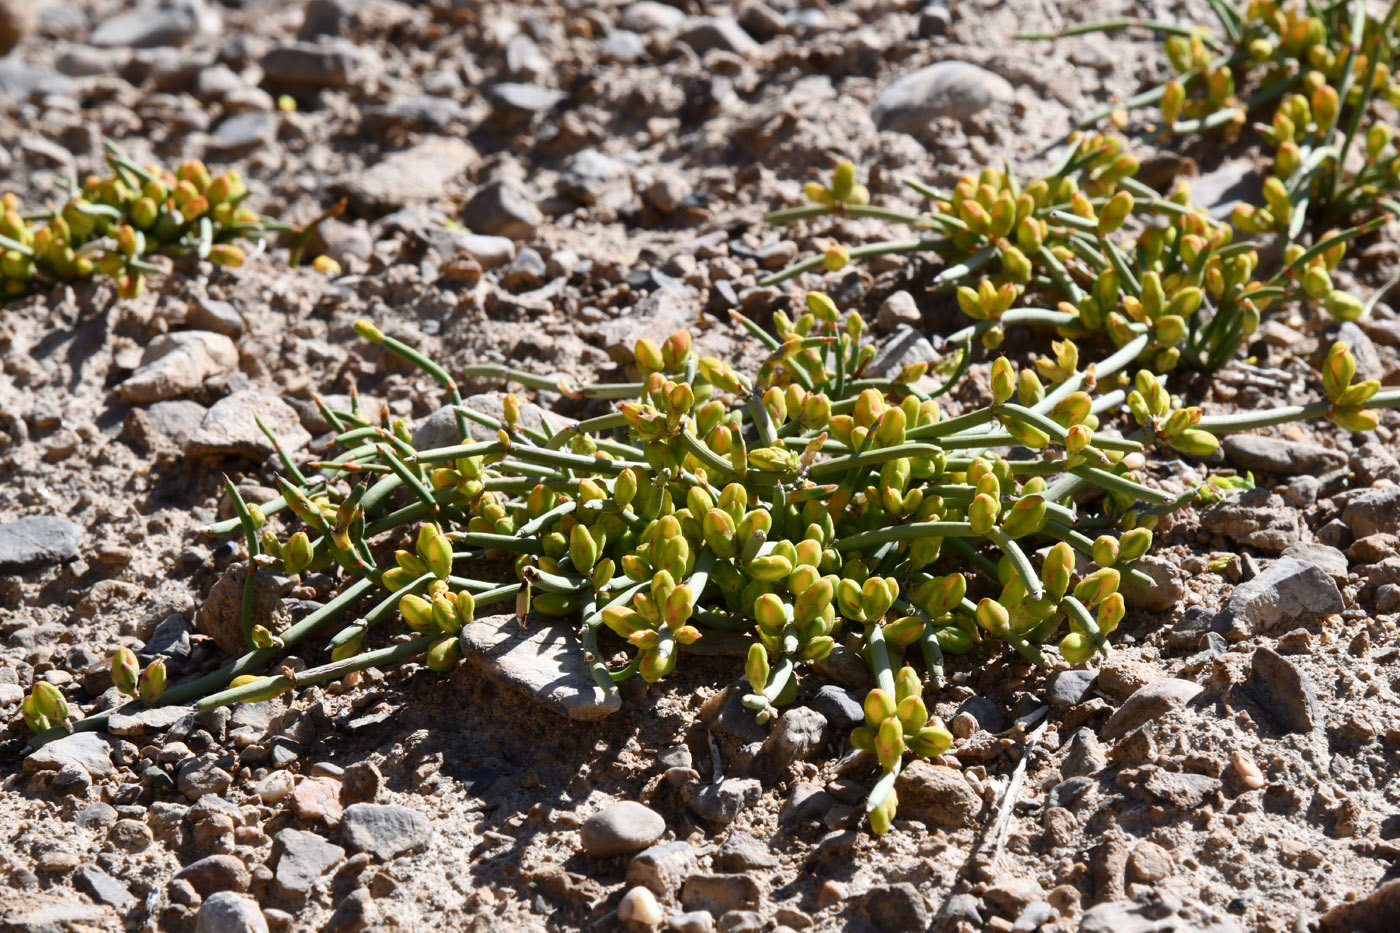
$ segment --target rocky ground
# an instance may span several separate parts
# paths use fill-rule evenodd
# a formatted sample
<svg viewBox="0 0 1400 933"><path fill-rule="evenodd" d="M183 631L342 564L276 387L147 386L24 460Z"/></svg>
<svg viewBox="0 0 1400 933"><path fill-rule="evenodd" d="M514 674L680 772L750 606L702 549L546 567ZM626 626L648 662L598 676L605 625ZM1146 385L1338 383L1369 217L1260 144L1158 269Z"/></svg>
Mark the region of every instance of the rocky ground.
<svg viewBox="0 0 1400 933"><path fill-rule="evenodd" d="M1400 653L1400 470L1395 413L1365 437L1307 424L1229 440L1215 462L1165 463L1157 480L1176 489L1222 471L1253 472L1257 487L1177 515L1160 530L1150 590L1124 621L1113 656L1084 670L1034 670L1012 655L966 655L931 705L959 736L950 754L906 769L895 832L872 839L859 816L872 765L848 749L861 671L799 700L768 737L737 704L735 661L695 657L663 685L626 684L622 711L601 720L544 687L578 672L545 644L485 619L470 658L449 678L418 669L379 672L233 711L158 710L27 753L18 703L34 679L48 679L88 712L114 705L104 662L119 645L165 659L177 679L221 664L206 597L240 552L197 531L230 508L219 492L225 473L259 502L273 481L255 411L301 456L326 429L310 397L358 391L400 416L425 417L443 401L421 377L368 353L350 326L361 315L452 366L489 360L598 380L623 379L633 339L691 325L712 353L751 352L724 312L737 306L761 320L817 283L877 323L888 365L936 353L920 336L949 330L952 303L924 290L925 261L883 261L765 289L757 280L836 233L851 244L887 234L876 222L775 229L761 219L844 156L862 166L878 203L904 203L907 178L946 185L964 171L1008 159L1034 172L1079 112L1161 75L1146 34L1017 45L1007 32L1142 9L1110 0L1067 7L1037 0L906 0L630 3L350 0L127 3L0 0L0 98L0 180L31 207L51 196L55 180L100 169L103 137L145 161L197 157L242 171L257 209L303 223L342 197L349 209L315 244L345 269L338 279L287 266L285 244L232 271L188 261L131 303L96 283L11 301L0 314L0 656L0 930L610 929L653 916L672 930L1381 931L1400 928L1400 896L1390 879L1400 852ZM1340 335L1354 346L1363 375L1400 385L1400 321L1384 301L1365 322L1324 333L1300 316L1265 322L1245 361L1189 388L1208 408L1259 408L1316 398L1315 354ZM1250 192L1251 152L1145 151L1159 182L1198 172L1197 196L1221 205ZM1339 281L1368 295L1400 262L1393 229L1359 249ZM328 582L308 577L283 594L292 613L325 595ZM1162 2L1152 15L1205 21L1204 4ZM534 401L570 416L586 412L555 394Z"/></svg>

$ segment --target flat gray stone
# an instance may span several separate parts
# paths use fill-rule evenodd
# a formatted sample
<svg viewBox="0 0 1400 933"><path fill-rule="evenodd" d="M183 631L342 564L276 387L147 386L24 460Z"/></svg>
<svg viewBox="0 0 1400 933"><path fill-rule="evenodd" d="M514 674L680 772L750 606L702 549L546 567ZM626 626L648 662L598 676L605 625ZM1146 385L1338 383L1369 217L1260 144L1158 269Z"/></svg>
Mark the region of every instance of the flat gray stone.
<svg viewBox="0 0 1400 933"><path fill-rule="evenodd" d="M1256 548L1267 553L1278 554L1301 539L1302 529L1298 509L1281 497L1270 492L1267 488L1259 487L1222 500L1207 507L1200 514L1201 526L1208 532L1221 535L1240 545Z"/></svg>
<svg viewBox="0 0 1400 933"><path fill-rule="evenodd" d="M22 933L72 933L123 929L121 919L110 906L90 904L59 889L53 892L25 891L22 896L9 896L6 904L0 904L0 930Z"/></svg>
<svg viewBox="0 0 1400 933"><path fill-rule="evenodd" d="M868 370L875 377L891 378L896 376L908 365L918 363L932 363L938 359L938 353L919 329L906 324L897 326L887 339L880 344Z"/></svg>
<svg viewBox="0 0 1400 933"><path fill-rule="evenodd" d="M1238 633L1239 637L1245 637L1316 616L1341 612L1345 608L1341 593L1330 572L1313 563L1300 561L1292 557L1283 557L1271 564L1254 578L1237 586L1212 623L1213 629Z"/></svg>
<svg viewBox="0 0 1400 933"><path fill-rule="evenodd" d="M575 154L558 178L557 185L559 192L583 205L615 210L628 202L632 195L631 170L626 162L593 149L585 149Z"/></svg>
<svg viewBox="0 0 1400 933"><path fill-rule="evenodd" d="M1260 205L1264 203L1261 196L1262 177L1256 173L1252 159L1233 159L1224 162L1215 169L1191 180L1192 203L1206 207L1216 219L1225 220L1236 206L1243 204Z"/></svg>
<svg viewBox="0 0 1400 933"><path fill-rule="evenodd" d="M134 905L136 900L126 885L122 882L96 866L88 865L78 869L73 880L74 887L97 903L110 906L119 912L124 913Z"/></svg>
<svg viewBox="0 0 1400 933"><path fill-rule="evenodd" d="M1349 563L1346 554L1334 547L1316 542L1301 542L1286 549L1283 556L1315 565L1325 571L1340 584L1345 583L1349 575Z"/></svg>
<svg viewBox="0 0 1400 933"><path fill-rule="evenodd" d="M675 32L685 24L687 17L683 11L674 6L654 0L639 0L624 8L619 17L619 24L622 28L639 33L662 32Z"/></svg>
<svg viewBox="0 0 1400 933"><path fill-rule="evenodd" d="M1155 769L1140 785L1145 793L1160 802L1185 810L1198 808L1221 789L1222 783L1218 778L1187 772L1172 772Z"/></svg>
<svg viewBox="0 0 1400 933"><path fill-rule="evenodd" d="M192 707L170 705L141 709L129 713L117 712L112 714L106 725L106 731L113 735L122 736L137 736L164 732L186 715L195 711Z"/></svg>
<svg viewBox="0 0 1400 933"><path fill-rule="evenodd" d="M900 815L938 827L958 828L971 822L982 809L983 802L959 771L921 759L914 759L904 768L896 782Z"/></svg>
<svg viewBox="0 0 1400 933"><path fill-rule="evenodd" d="M341 179L333 186L334 192L348 198L355 209L363 215L377 216L414 203L443 199L449 192L450 184L480 159L476 150L463 140L449 137L433 137L410 149L392 154L365 171Z"/></svg>
<svg viewBox="0 0 1400 933"><path fill-rule="evenodd" d="M1148 684L1135 691L1109 719L1105 724L1101 733L1102 737L1111 741L1119 738L1146 722L1157 719L1169 712L1183 706L1204 690L1199 684L1176 678L1166 678Z"/></svg>
<svg viewBox="0 0 1400 933"><path fill-rule="evenodd" d="M1092 687L1098 675L1096 671L1085 669L1069 669L1054 673L1047 679L1047 699L1055 710L1062 711L1087 700L1092 694Z"/></svg>
<svg viewBox="0 0 1400 933"><path fill-rule="evenodd" d="M1348 458L1344 452L1312 443L1291 441L1280 438L1251 434L1231 434L1222 439L1222 449L1227 460L1238 469L1283 475L1320 474L1346 464Z"/></svg>
<svg viewBox="0 0 1400 933"><path fill-rule="evenodd" d="M361 48L346 40L337 40L331 43L289 42L268 51L261 61L266 83L275 87L297 90L311 90L348 87L365 83L381 69L381 63L377 55L369 49Z"/></svg>
<svg viewBox="0 0 1400 933"><path fill-rule="evenodd" d="M185 451L188 456L240 456L255 460L265 460L275 453L273 446L257 425L257 417L273 432L284 451L291 455L299 452L311 442L311 436L302 425L296 410L277 396L252 390L241 390L222 398L207 411L199 428L187 441Z"/></svg>
<svg viewBox="0 0 1400 933"><path fill-rule="evenodd" d="M864 720L862 697L854 691L849 691L833 684L825 684L819 688L807 705L818 712L834 727L844 729L859 726Z"/></svg>
<svg viewBox="0 0 1400 933"><path fill-rule="evenodd" d="M200 387L209 377L233 371L238 366L239 358L237 347L228 336L210 331L191 330L173 332L156 336L147 346L138 369L129 377L117 386L122 401L128 404L145 404L179 397Z"/></svg>
<svg viewBox="0 0 1400 933"><path fill-rule="evenodd" d="M277 832L275 839L281 850L276 866L275 881L284 892L291 894L305 894L323 873L341 861L346 855L345 849L328 841L317 834L290 828Z"/></svg>
<svg viewBox="0 0 1400 933"><path fill-rule="evenodd" d="M1251 656L1249 679L1243 689L1285 733L1309 733L1323 722L1321 708L1313 685L1308 675L1292 662L1266 647L1260 647Z"/></svg>
<svg viewBox="0 0 1400 933"><path fill-rule="evenodd" d="M716 826L726 826L733 822L741 811L757 803L762 794L762 786L758 780L751 778L726 778L718 784L706 784L693 794L690 804L693 811L708 822Z"/></svg>
<svg viewBox="0 0 1400 933"><path fill-rule="evenodd" d="M81 767L95 779L110 777L117 773L111 759L112 743L107 737L95 732L77 732L46 744L29 755L24 761L24 768L28 771L59 770L66 766L75 764Z"/></svg>
<svg viewBox="0 0 1400 933"><path fill-rule="evenodd" d="M602 809L588 818L580 828L580 839L585 852L600 859L638 853L655 843L665 833L666 823L660 814L642 804L632 801L620 801Z"/></svg>
<svg viewBox="0 0 1400 933"><path fill-rule="evenodd" d="M35 515L20 518L0 525L0 574L13 574L59 563L76 556L82 533L81 527L69 520L53 516Z"/></svg>
<svg viewBox="0 0 1400 933"><path fill-rule="evenodd" d="M683 840L653 846L641 852L629 863L626 878L628 886L643 885L659 896L664 896L680 888L684 881L697 867L697 860L693 850L688 842Z"/></svg>
<svg viewBox="0 0 1400 933"><path fill-rule="evenodd" d="M826 718L815 709L797 706L783 712L765 741L753 767L755 775L764 780L777 780L792 764L806 759L813 755L827 741L828 725Z"/></svg>
<svg viewBox="0 0 1400 933"><path fill-rule="evenodd" d="M682 287L667 285L652 291L636 304L629 314L603 322L597 326L595 332L602 340L605 350L614 362L625 365L633 362L635 343L643 337L659 343L675 332L692 326L696 320L697 306L695 296Z"/></svg>
<svg viewBox="0 0 1400 933"><path fill-rule="evenodd" d="M260 111L250 111L234 114L221 121L210 138L209 146L212 151L224 156L241 154L271 143L276 137L279 121L278 114Z"/></svg>
<svg viewBox="0 0 1400 933"><path fill-rule="evenodd" d="M432 832L427 819L422 813L402 806L366 803L357 803L345 808L341 824L342 839L348 849L355 852L366 852L382 861L389 861L401 855L425 849L431 843Z"/></svg>
<svg viewBox="0 0 1400 933"><path fill-rule="evenodd" d="M1350 501L1342 511L1342 520L1351 530L1356 540L1378 533L1400 534L1400 485L1366 491Z"/></svg>
<svg viewBox="0 0 1400 933"><path fill-rule="evenodd" d="M872 115L879 129L902 132L916 136L928 133L931 123L940 118L951 118L961 123L971 122L987 109L1011 99L1012 87L1004 78L970 63L944 60L901 77L882 91L872 107Z"/></svg>
<svg viewBox="0 0 1400 933"><path fill-rule="evenodd" d="M726 17L714 17L697 20L677 37L700 55L716 49L738 55L750 55L758 51L760 44L734 20Z"/></svg>
<svg viewBox="0 0 1400 933"><path fill-rule="evenodd" d="M513 178L502 178L489 183L477 192L467 203L464 210L464 220L473 231L519 240L530 238L544 218L525 186Z"/></svg>
<svg viewBox="0 0 1400 933"><path fill-rule="evenodd" d="M245 330L245 321L233 304L229 302L210 298L200 298L191 305L186 321L192 328L220 333L233 338L238 336Z"/></svg>
<svg viewBox="0 0 1400 933"><path fill-rule="evenodd" d="M762 900L762 890L755 878L748 874L708 873L693 873L685 880L680 893L680 901L687 910L705 910L717 916L731 911L757 907Z"/></svg>
<svg viewBox="0 0 1400 933"><path fill-rule="evenodd" d="M615 693L610 697L594 682L584 659L582 647L575 632L567 625L541 623L532 617L524 628L511 613L478 619L463 629L460 637L463 656L478 665L491 680L524 694L545 707L568 718L581 721L597 721L620 710L622 699Z"/></svg>
<svg viewBox="0 0 1400 933"><path fill-rule="evenodd" d="M197 0L182 0L178 2L151 5L103 18L87 39L89 44L101 48L151 48L183 45L200 32L202 3Z"/></svg>

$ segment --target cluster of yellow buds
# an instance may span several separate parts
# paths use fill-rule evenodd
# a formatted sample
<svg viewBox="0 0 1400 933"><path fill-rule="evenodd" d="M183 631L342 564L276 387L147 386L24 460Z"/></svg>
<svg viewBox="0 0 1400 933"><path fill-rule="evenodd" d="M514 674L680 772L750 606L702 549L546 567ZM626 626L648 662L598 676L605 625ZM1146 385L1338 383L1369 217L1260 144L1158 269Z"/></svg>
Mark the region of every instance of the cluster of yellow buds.
<svg viewBox="0 0 1400 933"><path fill-rule="evenodd" d="M68 200L61 208L23 215L13 192L0 197L0 282L6 295L18 295L56 281L84 279L100 273L115 280L120 297L131 298L143 293L146 274L163 269L150 261L153 257L195 254L220 266L241 266L246 254L233 240L260 238L273 227L271 222L241 205L249 191L236 170L213 176L201 160L186 160L173 171L154 166L139 166L109 144L108 163L113 173L105 178L94 175L71 185Z"/></svg>

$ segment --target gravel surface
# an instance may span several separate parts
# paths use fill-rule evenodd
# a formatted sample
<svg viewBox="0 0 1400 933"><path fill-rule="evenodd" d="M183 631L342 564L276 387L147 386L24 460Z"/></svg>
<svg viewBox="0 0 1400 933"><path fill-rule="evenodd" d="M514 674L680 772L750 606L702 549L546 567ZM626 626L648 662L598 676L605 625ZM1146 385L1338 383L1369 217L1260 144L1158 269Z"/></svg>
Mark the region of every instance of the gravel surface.
<svg viewBox="0 0 1400 933"><path fill-rule="evenodd" d="M1394 411L1366 436L1295 424L1229 442L1212 462L1162 462L1153 481L1174 492L1223 470L1251 471L1257 487L1164 520L1148 568L1160 585L1136 598L1108 656L1081 671L1032 668L1010 653L964 655L929 705L959 736L949 754L905 769L895 830L877 840L861 824L874 763L849 749L864 670L803 696L768 731L742 713L736 659L693 656L664 684L624 683L620 711L591 702L576 654L500 616L472 624L465 662L449 677L408 665L229 710L153 710L28 752L18 704L35 679L49 680L87 713L115 705L105 664L117 646L165 659L174 681L221 665L241 549L198 530L233 513L220 488L226 474L250 502L275 495L259 413L294 455L309 457L326 431L313 392L427 420L445 401L420 374L383 359L352 332L360 316L453 367L486 361L592 380L625 380L634 339L691 327L705 353L752 361L759 351L726 315L735 307L763 322L817 284L876 324L887 361L930 353L958 318L950 297L927 292L930 261L895 257L765 288L757 280L836 237L853 245L891 233L868 219L768 227L763 212L800 201L802 184L853 158L879 204L913 205L906 179L948 186L963 172L1009 159L1028 175L1046 166L1076 114L1165 74L1147 33L1015 44L1009 32L1144 10L1117 0L911 0L580 3L211 0L0 0L0 98L0 187L39 207L64 177L100 170L104 136L143 162L201 158L244 174L256 209L304 223L342 197L348 212L321 227L311 252L336 259L341 277L288 267L282 243L235 271L185 260L133 302L90 282L8 302L0 320L0 930L601 930L656 920L667 930L1262 931L1400 929L1400 731L1394 722L1400 679L1400 448ZM1296 315L1265 321L1242 361L1180 388L1211 412L1315 400L1317 353L1339 335L1353 344L1361 377L1400 385L1400 320L1384 300L1365 321L1324 331ZM1161 185L1182 174L1217 207L1248 196L1254 153L1210 143L1141 153ZM1367 297L1400 263L1395 223L1354 250L1335 280ZM260 580L269 629L301 617L329 593L329 579ZM979 358L949 407L985 396L988 361ZM542 391L522 395L565 418L600 411ZM1208 22L1205 3L1165 1L1151 15ZM501 384L478 383L471 405L499 409Z"/></svg>

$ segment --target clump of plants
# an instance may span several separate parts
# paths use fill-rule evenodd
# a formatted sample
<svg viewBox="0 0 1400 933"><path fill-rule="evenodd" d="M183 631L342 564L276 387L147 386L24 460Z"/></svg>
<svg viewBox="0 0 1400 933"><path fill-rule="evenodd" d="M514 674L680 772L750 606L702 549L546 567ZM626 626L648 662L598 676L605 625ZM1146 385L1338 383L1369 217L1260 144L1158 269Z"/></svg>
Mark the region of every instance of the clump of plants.
<svg viewBox="0 0 1400 933"><path fill-rule="evenodd" d="M1021 39L1046 39L1139 27L1165 33L1164 55L1174 77L1128 100L1085 116L1080 125L1090 126L1107 117L1125 127L1133 110L1156 106L1159 120L1146 128L1152 137L1217 133L1227 142L1240 138L1254 118L1254 137L1273 150L1273 171L1264 188L1266 207L1241 206L1232 220L1245 232L1279 232L1286 245L1298 239L1306 222L1328 225L1398 210L1392 198L1400 183L1400 159L1393 142L1394 128L1372 108L1377 99L1400 107L1400 83L1393 72L1400 43L1395 28L1398 7L1391 3L1382 16L1371 13L1363 0L1324 5L1253 0L1240 7L1226 0L1211 0L1216 27L1125 19L1080 24L1056 33L1022 33Z"/></svg>
<svg viewBox="0 0 1400 933"><path fill-rule="evenodd" d="M23 213L13 192L0 197L0 286L7 296L16 296L60 282L87 279L100 274L115 280L119 297L132 298L143 293L147 274L164 272L157 258L196 255L222 267L240 267L247 255L239 240L262 244L270 233L291 229L242 206L249 192L236 170L213 175L201 160L185 160L175 171L135 163L113 144L107 143L110 176L91 175L80 184L72 178L64 188L65 204Z"/></svg>
<svg viewBox="0 0 1400 933"><path fill-rule="evenodd" d="M1400 405L1400 393L1353 381L1355 364L1345 347L1334 347L1324 374L1326 404L1212 419L1170 395L1163 378L1135 365L1155 338L1146 328L1093 364L1068 337L1026 367L1000 356L992 364L989 403L949 418L937 399L961 377L962 367L939 390L920 389L929 364L914 363L890 380L868 375L874 353L861 316L812 291L798 312L775 314L775 334L737 318L768 351L760 367L742 374L722 359L697 355L686 332L635 344L638 383L579 387L492 365L463 372L617 403L615 410L579 423L526 426L517 397L508 394L499 420L463 405L454 377L426 356L361 320L358 333L441 383L454 407L461 444L418 450L404 421L321 407L341 452L300 466L281 452L280 498L249 505L227 484L238 517L211 527L214 533L242 533L250 570L325 571L341 581L338 595L284 632L272 633L256 622L252 571L246 575L241 615L247 652L218 672L164 689L155 702L193 702L202 708L261 699L375 666L414 661L443 672L458 664L461 632L488 606L510 606L523 624L570 625L600 693L610 697L627 677L662 680L685 661L687 648L719 632L746 637L744 705L766 723L795 701L836 651L859 655L873 681L851 743L872 753L881 771L865 806L873 831L885 832L897 812L895 781L908 756L938 756L953 738L927 706L949 656L1005 645L1036 665L1055 655L1074 665L1105 652L1126 611L1121 587L1151 584L1135 563L1150 549L1155 518L1184 501L1150 485L1151 455L1162 444L1190 454L1209 454L1221 432L1323 415L1354 428L1375 420L1361 405ZM38 744L75 729L100 728L106 713L78 721L40 684L25 710ZM329 659L299 671L275 665L294 648L302 655L319 644ZM484 578L493 561L510 567L515 581L504 585ZM113 671L130 688L135 659L117 659ZM494 437L473 442L468 423L483 425Z"/></svg>
<svg viewBox="0 0 1400 933"><path fill-rule="evenodd" d="M1105 336L1117 347L1139 345L1137 362L1161 374L1177 367L1213 371L1232 359L1269 307L1301 300L1319 305L1338 320L1356 320L1366 308L1356 296L1333 287L1329 273L1342 261L1348 241L1380 227L1384 217L1320 236L1311 246L1290 243L1279 266L1264 276L1258 246L1190 201L1190 187L1183 181L1166 197L1134 179L1140 163L1115 136L1075 133L1064 156L1049 174L1021 185L1009 165L964 176L952 191L940 191L914 181L908 186L933 202L930 210L915 214L872 205L850 162L837 165L829 185L807 184L808 205L769 213L770 223L794 223L828 216L875 217L907 225L926 235L913 239L881 241L850 247L838 243L767 278L763 284L776 284L808 271L839 269L852 259L885 254L929 253L945 262L927 288L953 293L961 311L976 322L972 330L989 349L999 347L1007 326L1051 326L1067 337Z"/></svg>

